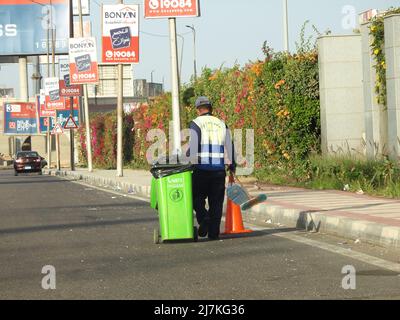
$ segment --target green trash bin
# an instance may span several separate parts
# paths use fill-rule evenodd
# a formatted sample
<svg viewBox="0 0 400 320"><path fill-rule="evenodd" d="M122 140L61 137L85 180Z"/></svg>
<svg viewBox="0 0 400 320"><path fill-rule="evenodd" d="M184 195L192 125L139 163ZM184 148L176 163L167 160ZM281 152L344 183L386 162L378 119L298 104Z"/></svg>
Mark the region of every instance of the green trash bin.
<svg viewBox="0 0 400 320"><path fill-rule="evenodd" d="M197 229L194 225L192 194L192 173L193 165L171 164L154 164L151 170L153 176L151 186L151 208L158 210L159 220L159 229L154 229L154 242L158 243L170 240L192 240L197 241Z"/></svg>

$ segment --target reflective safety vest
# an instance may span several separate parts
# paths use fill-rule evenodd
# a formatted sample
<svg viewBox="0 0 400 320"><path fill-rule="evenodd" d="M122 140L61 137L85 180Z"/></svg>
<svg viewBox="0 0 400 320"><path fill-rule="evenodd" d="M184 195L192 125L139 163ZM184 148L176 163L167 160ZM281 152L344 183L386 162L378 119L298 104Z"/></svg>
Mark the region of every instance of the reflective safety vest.
<svg viewBox="0 0 400 320"><path fill-rule="evenodd" d="M225 170L225 145L227 133L227 127L225 123L219 119L211 115L198 116L193 122L200 129L194 131L199 131L200 135L200 141L197 142L199 146L197 151L198 161L199 161L197 167L203 170Z"/></svg>

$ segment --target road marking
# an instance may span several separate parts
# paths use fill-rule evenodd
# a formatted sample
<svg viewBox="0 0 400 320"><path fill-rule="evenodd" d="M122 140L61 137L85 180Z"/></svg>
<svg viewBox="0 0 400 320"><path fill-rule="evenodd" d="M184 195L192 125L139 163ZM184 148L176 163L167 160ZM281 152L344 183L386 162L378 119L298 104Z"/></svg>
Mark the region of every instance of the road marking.
<svg viewBox="0 0 400 320"><path fill-rule="evenodd" d="M389 270L400 274L400 264L392 262L352 250L349 250L341 247L326 243L321 242L314 240L308 239L294 234L295 230L294 232L276 233L272 236L283 238L304 244L310 246L319 248L323 250L351 258L380 268ZM117 195L122 196L127 195L120 192L115 191L102 188L89 184L83 182L78 180L74 180L64 179L66 180L80 185L89 186L92 188ZM262 231L273 230L270 228L265 228L257 226L252 224L246 223L252 229L256 231ZM150 203L150 199L143 197L127 194L128 197L145 202ZM224 217L222 220L224 221Z"/></svg>
<svg viewBox="0 0 400 320"><path fill-rule="evenodd" d="M352 250L351 250L330 244L321 242L315 240L304 238L295 234L294 232L276 233L272 235L278 237L283 238L304 244L310 246L319 248L327 251L358 260L365 263L381 268L396 272L400 274L400 264L381 259L376 257ZM245 224L251 226L252 229L256 231L262 231L271 230L273 229L261 228L261 227L249 224Z"/></svg>

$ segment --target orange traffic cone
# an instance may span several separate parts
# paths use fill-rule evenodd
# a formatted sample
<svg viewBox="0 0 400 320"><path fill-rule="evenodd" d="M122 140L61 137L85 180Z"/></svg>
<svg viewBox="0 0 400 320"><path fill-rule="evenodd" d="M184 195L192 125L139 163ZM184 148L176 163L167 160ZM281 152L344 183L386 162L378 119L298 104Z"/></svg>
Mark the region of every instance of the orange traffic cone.
<svg viewBox="0 0 400 320"><path fill-rule="evenodd" d="M227 207L225 221L225 231L223 234L227 235L228 234L235 234L248 233L252 232L252 230L246 229L244 227L240 206L236 204L231 200L227 197ZM229 179L229 183L233 183L234 179L232 175L231 175Z"/></svg>

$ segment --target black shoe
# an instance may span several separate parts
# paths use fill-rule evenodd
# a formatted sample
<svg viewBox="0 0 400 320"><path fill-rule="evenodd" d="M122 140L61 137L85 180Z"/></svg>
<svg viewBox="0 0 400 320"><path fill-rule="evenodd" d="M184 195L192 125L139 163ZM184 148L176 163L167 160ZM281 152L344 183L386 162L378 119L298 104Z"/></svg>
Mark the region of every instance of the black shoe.
<svg viewBox="0 0 400 320"><path fill-rule="evenodd" d="M206 237L208 233L208 222L207 220L203 220L200 225L198 231L199 238L200 237Z"/></svg>
<svg viewBox="0 0 400 320"><path fill-rule="evenodd" d="M220 240L219 236L209 236L208 239L210 241L216 241Z"/></svg>

